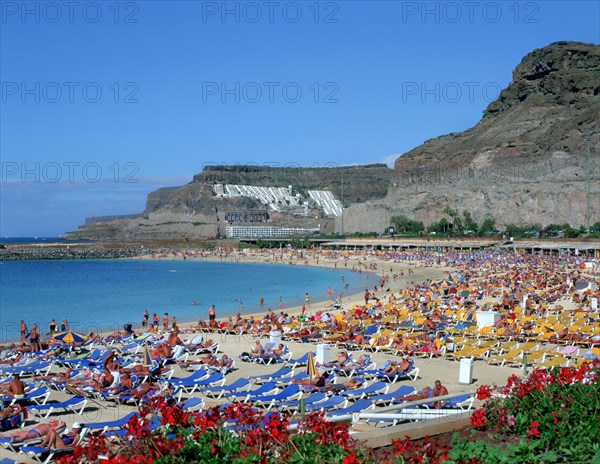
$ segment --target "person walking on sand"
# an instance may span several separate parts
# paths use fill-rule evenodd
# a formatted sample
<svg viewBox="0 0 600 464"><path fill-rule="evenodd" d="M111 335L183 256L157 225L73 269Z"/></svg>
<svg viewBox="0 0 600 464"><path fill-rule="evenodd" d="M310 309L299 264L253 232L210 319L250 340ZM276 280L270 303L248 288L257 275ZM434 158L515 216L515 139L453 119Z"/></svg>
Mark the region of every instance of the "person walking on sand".
<svg viewBox="0 0 600 464"><path fill-rule="evenodd" d="M27 326L23 320L21 320L20 323L20 343L24 343L27 337Z"/></svg>
<svg viewBox="0 0 600 464"><path fill-rule="evenodd" d="M306 293L305 294L305 300L306 306L310 308L309 296L308 292Z"/></svg>
<svg viewBox="0 0 600 464"><path fill-rule="evenodd" d="M36 324L34 324L30 330L30 334L29 339L31 346L32 352L42 351L41 350L41 346L39 338L40 338L40 334L37 332L38 328L37 322Z"/></svg>
<svg viewBox="0 0 600 464"><path fill-rule="evenodd" d="M215 321L216 317L216 313L215 306L214 303L209 309L208 311L209 323L212 321Z"/></svg>

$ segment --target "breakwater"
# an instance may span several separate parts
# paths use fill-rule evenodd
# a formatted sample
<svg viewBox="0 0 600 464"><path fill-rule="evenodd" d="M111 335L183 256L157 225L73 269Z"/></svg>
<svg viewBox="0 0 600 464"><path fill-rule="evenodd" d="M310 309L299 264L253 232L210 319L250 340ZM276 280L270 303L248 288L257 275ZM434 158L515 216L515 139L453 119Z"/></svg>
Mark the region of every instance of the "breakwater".
<svg viewBox="0 0 600 464"><path fill-rule="evenodd" d="M146 255L153 251L142 249L138 247L121 246L117 247L59 245L61 246L6 246L0 249L0 260L68 260L91 259L108 259L133 258Z"/></svg>

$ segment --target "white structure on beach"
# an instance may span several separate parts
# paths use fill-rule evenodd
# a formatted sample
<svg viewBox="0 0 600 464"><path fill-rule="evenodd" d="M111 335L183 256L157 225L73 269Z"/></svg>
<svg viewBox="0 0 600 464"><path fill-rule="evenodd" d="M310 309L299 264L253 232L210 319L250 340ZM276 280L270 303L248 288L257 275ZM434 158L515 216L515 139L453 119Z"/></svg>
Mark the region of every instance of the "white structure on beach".
<svg viewBox="0 0 600 464"><path fill-rule="evenodd" d="M215 196L223 198L240 197L247 197L255 199L259 201L273 211L281 211L287 207L303 205L303 198L299 193L293 194L293 190L291 185L287 187L267 187L231 184L214 184L213 189ZM336 199L331 191L323 190L309 190L308 194L310 198L323 212L327 216L341 216L342 212L342 205L340 201Z"/></svg>
<svg viewBox="0 0 600 464"><path fill-rule="evenodd" d="M280 227L258 226L228 226L226 229L226 238L258 238L281 237L287 237L295 235L307 235L319 233L320 229L318 228L292 228Z"/></svg>

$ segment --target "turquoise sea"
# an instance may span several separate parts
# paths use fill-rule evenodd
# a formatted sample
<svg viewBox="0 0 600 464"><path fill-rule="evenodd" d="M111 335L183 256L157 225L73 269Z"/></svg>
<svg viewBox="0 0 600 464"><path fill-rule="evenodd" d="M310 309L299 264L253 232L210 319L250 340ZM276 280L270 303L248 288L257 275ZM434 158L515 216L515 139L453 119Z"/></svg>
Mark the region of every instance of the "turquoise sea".
<svg viewBox="0 0 600 464"><path fill-rule="evenodd" d="M18 339L18 323L22 318L30 328L36 321L43 333L53 317L59 324L66 316L72 330L84 333L106 330L120 330L124 323L141 324L142 314L145 309L152 313L175 315L179 323L206 319L209 306L215 303L218 317L233 315L240 311L240 302L243 303L242 315L269 309L279 311L279 298L282 298L284 309L303 304L305 292L309 293L313 310L317 307L316 302L327 300L327 288L331 287L336 296L341 290L346 295L363 291L366 285L372 287L378 281L375 276L343 269L339 270L298 265L274 265L270 264L148 260L78 260L74 261L0 261L0 343ZM258 302L259 297L264 297L264 307L260 308Z"/></svg>

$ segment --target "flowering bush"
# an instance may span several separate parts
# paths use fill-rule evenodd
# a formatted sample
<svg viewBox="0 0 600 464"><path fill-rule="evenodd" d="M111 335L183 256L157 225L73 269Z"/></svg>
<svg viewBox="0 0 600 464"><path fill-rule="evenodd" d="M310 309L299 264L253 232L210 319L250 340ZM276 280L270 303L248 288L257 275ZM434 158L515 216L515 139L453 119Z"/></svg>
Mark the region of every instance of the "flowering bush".
<svg viewBox="0 0 600 464"><path fill-rule="evenodd" d="M490 435L490 438L515 437L517 444L491 445L481 440L454 440L451 446L429 438L413 441L408 438L394 441L386 450L374 451L351 437L347 425L326 421L322 413L307 414L302 420L298 434L289 432L290 416L274 413L261 414L242 402L197 413L184 412L180 406L169 404L162 398L141 407L138 415L130 420L126 427L127 437L111 437L96 431L84 445L75 447L75 452L60 459L63 464L98 462L101 456L107 464L182 464L194 462L210 464L234 463L241 464L300 463L329 464L369 464L379 462L385 464L439 464L444 463L467 464L493 463L600 462L600 393L598 379L599 363L585 365L577 369L565 368L551 372L534 370L528 378L510 377L506 386L496 389L486 386L478 388L477 397L486 402L472 413L471 422L473 429L501 435Z"/></svg>
<svg viewBox="0 0 600 464"><path fill-rule="evenodd" d="M498 389L498 396L493 396L491 387L483 386L478 389L477 397L486 401L480 409L475 410L471 417L471 426L478 430L485 430L510 436L528 437L529 442L519 442L519 446L505 454L505 458L513 453L519 456L514 462L589 462L594 458L600 461L600 385L598 381L599 363L585 363L580 368L563 368L552 371L536 369L526 379L512 375L508 380L506 386ZM534 450L537 457L524 457L528 451ZM472 446L461 442L458 447L467 448ZM455 451L455 457L461 455Z"/></svg>

